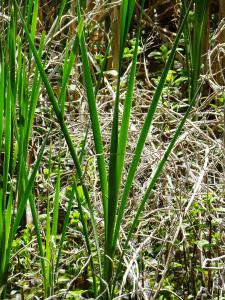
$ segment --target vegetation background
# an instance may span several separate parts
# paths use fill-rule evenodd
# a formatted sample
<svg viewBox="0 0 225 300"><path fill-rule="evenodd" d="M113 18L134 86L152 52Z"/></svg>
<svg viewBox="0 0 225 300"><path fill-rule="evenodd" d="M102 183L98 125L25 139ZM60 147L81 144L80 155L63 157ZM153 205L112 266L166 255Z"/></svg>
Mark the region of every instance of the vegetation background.
<svg viewBox="0 0 225 300"><path fill-rule="evenodd" d="M1 299L225 299L224 259L225 167L225 75L225 5L223 0L157 0L86 1L24 0L0 0L0 294Z"/></svg>

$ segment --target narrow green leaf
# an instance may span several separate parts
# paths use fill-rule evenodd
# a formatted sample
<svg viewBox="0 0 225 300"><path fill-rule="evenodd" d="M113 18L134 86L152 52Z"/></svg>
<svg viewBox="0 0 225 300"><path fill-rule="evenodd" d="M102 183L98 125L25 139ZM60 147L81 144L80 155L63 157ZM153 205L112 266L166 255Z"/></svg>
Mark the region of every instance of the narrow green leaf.
<svg viewBox="0 0 225 300"><path fill-rule="evenodd" d="M13 210L12 209L12 202L13 196L11 191L10 193L7 206L5 217L5 246L6 250L8 246L9 235L11 227L11 222Z"/></svg>
<svg viewBox="0 0 225 300"><path fill-rule="evenodd" d="M0 150L2 146L2 142L3 126L4 122L3 115L4 111L5 93L5 87L4 70L4 58L2 63L0 63Z"/></svg>
<svg viewBox="0 0 225 300"><path fill-rule="evenodd" d="M33 5L32 19L31 22L31 30L30 28L31 34L31 38L34 43L36 30L38 19L38 9L39 5L38 0L33 0L35 1L30 1L30 6L29 10L31 11ZM31 62L32 52L30 48L29 51L29 65ZM28 23L28 29L29 27L30 23L29 25ZM29 19L28 17L28 21L29 23Z"/></svg>
<svg viewBox="0 0 225 300"><path fill-rule="evenodd" d="M127 236L119 262L114 280L116 283L116 281L121 270L122 260L127 249L129 241L130 241L133 233L138 224L139 219L143 211L144 207L146 203L149 199L151 193L167 161L167 160L171 153L179 137L187 119L195 103L197 97L198 97L201 86L199 86L197 91L188 108L179 125L176 130L172 139L164 154L159 163L157 168L152 177L144 195L138 207L137 212L131 225Z"/></svg>
<svg viewBox="0 0 225 300"><path fill-rule="evenodd" d="M122 196L121 202L118 214L113 244L115 245L119 234L120 226L122 221L123 215L133 181L143 148L150 128L152 123L155 112L157 108L162 91L169 71L173 62L176 51L177 46L184 28L187 18L191 3L190 2L189 8L186 13L182 21L172 48L168 59L165 66L158 85L155 92L142 129L137 143L131 164L129 169L127 178Z"/></svg>
<svg viewBox="0 0 225 300"><path fill-rule="evenodd" d="M9 235L11 227L12 211L12 191L9 196L8 203L6 211L6 213L4 213L4 226L1 228L4 228L4 233L3 231L4 237L4 239L2 235L1 240L3 243L4 241L4 245L2 245L1 265L1 272L3 275L6 265L6 252L8 247Z"/></svg>
<svg viewBox="0 0 225 300"><path fill-rule="evenodd" d="M84 22L82 17L81 19L78 26L77 35L74 41L70 57L69 62L67 62L68 50L68 46L66 49L66 53L64 65L64 69L63 73L62 84L59 97L59 104L61 108L62 117L64 114L65 99L66 93L66 88L68 81L70 75L72 70L79 46L79 39L81 36L83 30L83 26Z"/></svg>
<svg viewBox="0 0 225 300"><path fill-rule="evenodd" d="M56 184L55 196L54 199L53 214L52 229L52 233L54 240L55 243L56 241L57 230L58 222L58 213L59 207L60 189L60 173L61 175L60 168L60 164L59 162L58 168Z"/></svg>
<svg viewBox="0 0 225 300"><path fill-rule="evenodd" d="M65 219L63 224L61 236L59 245L58 249L58 253L55 268L55 273L57 274L58 269L61 256L62 253L63 243L65 239L67 226L68 226L70 214L74 198L75 194L75 183L72 187L71 193L70 194L67 208L66 213Z"/></svg>
<svg viewBox="0 0 225 300"><path fill-rule="evenodd" d="M3 194L2 209L3 213L6 207L6 195L8 182L9 170L10 153L11 139L11 102L12 97L11 88L9 84L8 88L5 106L5 136L4 155L4 159L3 178Z"/></svg>
<svg viewBox="0 0 225 300"><path fill-rule="evenodd" d="M127 90L125 99L124 108L121 125L119 136L118 151L117 169L118 191L119 191L122 176L122 172L123 168L127 142L129 126L132 103L134 86L135 82L136 70L137 59L139 42L141 26L140 21L141 23L143 11L145 1L142 1L141 5L141 9L138 26L137 31L138 29L135 46L132 63L131 70L128 81ZM116 214L115 210L113 214ZM118 237L114 237L115 240ZM114 243L113 248L115 245Z"/></svg>
<svg viewBox="0 0 225 300"><path fill-rule="evenodd" d="M88 104L90 116L92 129L94 138L95 148L97 156L98 167L101 185L104 215L107 216L108 207L107 206L107 199L108 187L106 169L105 161L104 156L104 150L103 146L100 126L97 109L95 96L93 86L88 58L85 40L83 31L80 38L80 44L81 54L83 66L85 85L86 89ZM81 21L81 14L79 8L79 2L78 5L78 17Z"/></svg>
<svg viewBox="0 0 225 300"><path fill-rule="evenodd" d="M95 220L92 206L91 205L89 194L87 189L84 183L82 171L77 154L74 148L72 140L67 127L63 118L61 111L59 107L52 88L43 67L40 59L33 43L32 42L29 32L16 0L13 0L13 4L14 3L19 13L22 24L24 30L35 60L44 83L50 100L57 118L63 134L67 143L71 156L75 165L80 182L81 182L85 197L90 213L92 226L93 228L98 255L99 265L101 265L101 261L98 243L98 236L96 230Z"/></svg>
<svg viewBox="0 0 225 300"><path fill-rule="evenodd" d="M35 109L36 109L39 97L39 93L42 81L41 75L40 77L39 74L38 67L37 65L35 72L33 81L32 88L30 96L30 100L28 120L26 129L26 133L24 141L25 146L24 149L24 158L27 158L28 145L30 136L31 134L33 124L35 113ZM40 60L43 52L45 40L45 33L42 33L38 54ZM43 64L45 65L45 61Z"/></svg>
<svg viewBox="0 0 225 300"><path fill-rule="evenodd" d="M12 245L12 243L19 225L25 209L28 198L32 189L36 174L40 164L44 151L45 147L50 131L49 132L46 137L39 152L38 156L32 171L31 175L27 184L23 195L21 201L20 199L20 204L17 210L17 213L14 220L10 234L9 243L7 254L7 262L9 261L9 257Z"/></svg>

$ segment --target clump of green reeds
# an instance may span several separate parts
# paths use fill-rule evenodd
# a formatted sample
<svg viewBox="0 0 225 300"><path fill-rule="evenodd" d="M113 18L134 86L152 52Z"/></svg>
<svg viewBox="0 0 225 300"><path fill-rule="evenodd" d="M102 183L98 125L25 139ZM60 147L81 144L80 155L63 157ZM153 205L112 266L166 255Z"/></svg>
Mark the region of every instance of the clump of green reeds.
<svg viewBox="0 0 225 300"><path fill-rule="evenodd" d="M22 13L17 1L13 0L9 5L10 21L3 24L5 28L4 34L1 38L0 87L0 149L4 153L2 182L0 188L0 241L1 245L0 260L0 286L3 299L5 297L8 272L12 243L25 212L27 202L29 201L37 238L43 280L44 294L46 298L54 294L54 274L57 274L73 199L76 198L82 223L87 252L90 257L90 269L92 274L94 297L100 296L105 299L112 299L122 266L123 255L127 249L133 233L137 226L139 218L155 184L181 132L194 103L198 84L199 71L193 67L201 62L195 62L193 54L192 65L194 75L192 83L194 92L192 93L189 106L157 167L142 198L138 204L138 208L129 230L122 254L118 257L119 261L115 264L115 257L117 241L120 237L120 229L126 206L148 133L151 127L168 73L173 63L179 41L186 26L187 17L192 3L188 4L184 1L185 10L174 43L151 102L146 118L138 138L134 154L129 168L127 177L123 183L123 170L126 157L126 150L130 119L132 114L132 103L135 84L139 42L141 31L141 23L145 0L141 0L141 9L137 29L135 46L130 73L128 79L121 125L119 124L120 85L122 74L123 55L135 6L135 0L122 0L121 6L119 62L116 92L113 113L109 162L104 152L103 140L96 103L97 88L94 88L89 64L84 19L79 1L77 1L77 7L78 25L71 50L66 46L61 89L57 100L45 71L45 59L42 52L48 52L49 48L45 46L46 38L43 32L37 51L35 44L35 35L37 26L38 10L38 0L27 0ZM53 209L52 224L50 210L52 204L48 202L47 212L46 245L42 242L37 212L32 188L48 139L47 135L33 167L28 165L28 147L41 84L45 85L50 101L74 163L76 173L59 244L56 243L60 189L60 180L61 168L59 160ZM65 93L70 75L78 52L81 59L90 118L97 159L104 219L104 254L100 250L95 218L90 194L85 184L81 160L75 148L64 117ZM79 180L82 187L85 200L90 214L91 224L94 234L95 245L94 250L89 237L77 184ZM56 29L66 5L67 1L62 1L55 25ZM23 54L24 39L28 41L29 47L27 54L28 62ZM28 74L33 70L34 75L30 83ZM103 71L105 66L106 58L101 66ZM98 267L94 261L96 251ZM22 25L18 34L18 22ZM199 22L205 22L205 18L201 18ZM195 36L193 47L197 41ZM101 81L102 71L98 79ZM12 177L17 180L12 182Z"/></svg>

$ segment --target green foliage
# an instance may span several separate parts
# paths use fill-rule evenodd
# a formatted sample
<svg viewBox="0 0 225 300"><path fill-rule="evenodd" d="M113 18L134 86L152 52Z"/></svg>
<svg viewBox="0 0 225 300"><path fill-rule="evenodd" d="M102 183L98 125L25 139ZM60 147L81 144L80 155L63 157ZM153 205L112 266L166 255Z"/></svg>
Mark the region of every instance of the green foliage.
<svg viewBox="0 0 225 300"><path fill-rule="evenodd" d="M123 0L121 4L119 63L117 73L109 151L106 148L97 103L97 94L103 75L110 48L106 49L105 56L99 54L95 57L101 65L95 88L87 46L87 34L82 2L77 1L77 12L78 24L71 50L68 41L65 47L65 59L62 65L59 91L57 97L46 71L46 58L43 53L48 54L50 46L46 48L46 38L44 32L39 42L39 51L36 50L36 34L38 23L38 1L28 1L25 7L25 13L21 11L17 1L13 0L10 23L7 29L0 64L0 148L4 155L0 192L0 277L1 297L5 299L8 273L12 255L16 256L24 271L31 268L32 254L27 248L35 235L37 241L38 259L40 264L45 298L54 296L56 291L67 293L65 299L80 299L81 296L90 299L113 299L116 295L122 272L124 257L145 207L168 159L184 127L186 121L194 105L199 92L199 78L200 74L202 41L205 23L206 11L202 17L198 0L193 20L189 12L192 2L187 5L183 2L184 12L178 32L171 48L165 44L149 55L165 65L162 73L155 81L156 88L147 111L125 179L123 175L127 152L127 144L136 80L136 70L139 53L143 50L140 46L141 24L145 3L141 0L141 7L135 38L127 43L128 34L135 6L135 1ZM189 105L185 111L180 122L175 128L169 144L152 174L143 196L137 204L137 208L128 230L121 253L117 251L117 244L120 239L120 232L125 213L148 134L151 130L157 108L162 100L164 107L170 107L170 103L164 99L165 94L169 94L187 81L191 82ZM49 166L43 168L43 175L50 185L55 177L54 188L54 195L51 199L48 190L46 197L47 206L46 213L38 216L37 210L36 195L33 190L34 180L41 176L38 172L48 139L47 134L32 169L28 163L29 143L35 115L38 111L38 100L42 83L45 86L50 103L45 113L51 119L54 112L63 137L66 141L76 172L65 192L67 204L61 232L58 229L60 205L62 193L61 186L62 177L61 160L62 153L58 154L55 166L52 156L52 151L50 145ZM98 170L96 175L93 159L89 159L89 167L86 174L83 165L88 127L82 144L77 149L68 128L65 116L66 91L69 81L79 52L81 64L93 138ZM189 247L208 252L217 246L219 236L215 234L210 237L198 238L197 229L206 232L207 224L200 224L197 215L209 213L212 208L208 198L203 201L204 206L195 203L192 207L190 217L195 233L190 229L187 220L183 220L188 232L186 236ZM170 265L168 274L156 299L177 299L173 291L177 288L174 278L184 265L183 260L179 259ZM193 29L193 46L187 48L191 71L186 74L173 67L179 44L184 31L186 45ZM89 191L86 182L88 177L92 179L97 178L101 194L104 238L99 233L99 227L93 207L91 196L96 191ZM80 249L85 241L85 249L75 254L76 265L67 264L65 273L60 268L60 262L63 256L63 250L72 248ZM34 225L20 230L18 239L16 236L29 200ZM123 73L123 63L128 60L132 62L126 85L125 100L121 96L121 84ZM146 251L146 256L151 256L153 265L158 266L154 257L163 250L162 242L158 241ZM53 35L58 27L67 2L62 0L56 22L53 27ZM68 224L78 233L80 240L66 240ZM25 281L20 283L20 287L27 296L27 286ZM204 270L195 268L192 273L207 275ZM153 271L149 276L151 286L156 279ZM220 218L212 220L212 226L219 226ZM122 101L124 105L121 118L119 108ZM84 251L86 258L87 265L82 261ZM21 25L19 34L17 29L18 21ZM201 31L198 36L197 27L201 25ZM220 97L219 102L224 104L224 97ZM15 178L16 184L11 183L11 177ZM28 297L36 293L32 289ZM27 51L28 62L24 57ZM25 34L27 44L23 42ZM66 292L65 284L69 284ZM163 276L162 272L156 276ZM196 286L202 283L197 281ZM178 238L175 243L180 243ZM73 277L75 284L73 288Z"/></svg>

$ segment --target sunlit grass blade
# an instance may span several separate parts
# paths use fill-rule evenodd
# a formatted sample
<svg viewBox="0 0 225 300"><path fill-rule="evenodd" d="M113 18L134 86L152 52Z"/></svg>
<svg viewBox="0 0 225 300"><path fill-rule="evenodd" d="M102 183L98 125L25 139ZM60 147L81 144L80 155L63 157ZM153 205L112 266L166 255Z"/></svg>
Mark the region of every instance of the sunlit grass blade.
<svg viewBox="0 0 225 300"><path fill-rule="evenodd" d="M46 221L46 228L45 233L46 231L45 242L45 259L46 257L45 272L46 276L45 281L46 289L45 293L47 297L50 296L50 289L51 267L51 255L52 251L51 246L51 221L50 210L51 212L50 203L50 197L48 194L47 198L47 202Z"/></svg>
<svg viewBox="0 0 225 300"><path fill-rule="evenodd" d="M103 73L106 69L107 65L107 61L109 54L110 49L110 45L111 44L107 43L107 46L103 60L102 60L100 72L99 71L97 82L95 89L95 97L96 97L99 90L102 79L104 75Z"/></svg>
<svg viewBox="0 0 225 300"><path fill-rule="evenodd" d="M142 129L137 143L131 164L128 173L127 178L122 196L121 202L118 214L113 244L115 247L118 236L123 216L124 211L133 181L143 148L156 110L159 102L160 98L166 79L168 73L172 65L175 56L176 50L178 44L186 22L189 10L187 10L186 14L183 19L178 32L169 56L165 66L158 85L155 92L149 109ZM189 7L190 10L190 4Z"/></svg>
<svg viewBox="0 0 225 300"><path fill-rule="evenodd" d="M84 77L89 111L95 146L95 150L97 155L98 168L100 180L102 196L103 207L104 211L104 216L107 216L108 207L107 204L107 199L108 187L106 169L105 161L104 156L104 150L103 146L100 126L97 109L96 104L96 100L94 91L93 86L87 52L84 34L83 31L80 37L80 45L81 55L83 66ZM79 0L78 3L78 17L81 21L81 14L79 6Z"/></svg>
<svg viewBox="0 0 225 300"><path fill-rule="evenodd" d="M205 34L206 22L208 14L209 5L209 1L207 0L196 0L195 3L195 11L193 34L193 41L191 51L191 64L192 69L191 82L191 89L190 98L191 100L194 96L196 92L202 64L202 52L203 42Z"/></svg>
<svg viewBox="0 0 225 300"><path fill-rule="evenodd" d="M36 68L33 81L32 89L29 96L30 100L28 120L26 128L24 143L25 144L24 151L24 158L28 157L27 156L28 147L29 139L31 135L34 118L35 114L35 110L37 106L42 79L39 75L38 67L36 67ZM38 54L39 58L41 58L43 52L45 40L45 33L42 33L41 39L40 42ZM42 63L45 64L45 63L46 62Z"/></svg>
<svg viewBox="0 0 225 300"><path fill-rule="evenodd" d="M22 23L25 32L31 49L32 51L39 70L40 74L45 85L47 91L52 105L60 126L61 126L62 133L64 134L69 149L80 179L82 183L83 182L82 177L82 172L76 152L74 148L73 143L62 115L56 99L54 93L43 67L39 56L32 41L27 27L16 0L13 0L16 7L17 7ZM87 197L89 198L88 194L89 193L85 192ZM86 190L86 188L83 189Z"/></svg>
<svg viewBox="0 0 225 300"><path fill-rule="evenodd" d="M33 2L35 1L31 0L27 0L29 1L25 1L24 10L24 15L26 16L27 26L29 29L30 31L31 27L32 16Z"/></svg>
<svg viewBox="0 0 225 300"><path fill-rule="evenodd" d="M52 228L52 234L54 243L56 243L56 239L58 223L58 215L59 207L60 189L60 178L61 174L60 167L60 162L59 162L57 174L56 184L55 191L55 195L53 205L53 211Z"/></svg>
<svg viewBox="0 0 225 300"><path fill-rule="evenodd" d="M71 54L69 58L69 62L67 61L68 57L68 46L67 44L65 59L63 72L62 85L60 91L59 100L59 104L61 108L62 115L64 115L64 110L66 93L66 89L68 81L70 75L72 70L79 46L79 37L82 33L83 29L83 19L81 19L79 25L78 24L77 34L74 41L72 48Z"/></svg>
<svg viewBox="0 0 225 300"><path fill-rule="evenodd" d="M131 239L132 235L138 224L139 219L143 211L145 205L149 199L151 193L158 179L161 174L164 167L180 135L187 119L192 109L199 94L201 86L199 86L197 91L190 104L188 108L180 122L171 140L169 145L166 150L157 167L153 175L141 201L139 205L133 221L130 227L123 249L119 262L114 280L116 282L120 273L121 270L122 260L126 251L128 247L128 244Z"/></svg>
<svg viewBox="0 0 225 300"><path fill-rule="evenodd" d="M20 118L18 122L16 124L16 120L14 120L15 127L14 132L15 130L15 136L17 137L18 145L18 171L17 173L18 179L17 181L18 195L20 199L20 195L24 192L24 182L22 168L22 160L24 160L24 156L23 158L25 143L24 145L25 130L28 111L27 109L28 105L27 101L28 101L26 86L27 81L26 76L26 72L23 65L18 83L18 104L20 108ZM14 112L16 112L16 107L14 107ZM24 222L25 224L25 219Z"/></svg>
<svg viewBox="0 0 225 300"><path fill-rule="evenodd" d="M57 274L57 270L58 271L60 258L62 253L63 243L65 239L66 231L69 221L70 214L72 207L74 199L75 194L78 206L78 210L80 215L83 231L84 236L87 247L87 251L89 256L92 256L93 254L91 246L91 242L89 238L88 231L85 219L83 212L82 204L79 191L77 185L76 179L74 176L72 187L72 189L70 193L65 219L63 225L60 241L58 251L58 253L55 266L55 274ZM95 270L92 258L90 261L93 281L93 286L95 297L97 294L97 288L95 275L94 270Z"/></svg>
<svg viewBox="0 0 225 300"><path fill-rule="evenodd" d="M59 98L59 107L60 105L62 115L64 116L65 107L66 95L67 80L66 80L65 76L67 72L68 66L69 51L68 47L68 43L66 44L65 55L63 68L62 85L64 84L64 88L61 86ZM70 74L69 71L68 74ZM75 53L74 56L75 58ZM73 54L73 51L72 52ZM71 55L72 57L72 54ZM74 61L73 62L74 64Z"/></svg>
<svg viewBox="0 0 225 300"><path fill-rule="evenodd" d="M88 254L89 254L91 258L90 262L92 275L93 281L93 285L94 295L96 299L98 289L96 283L96 277L93 257L93 251L91 248L90 239L88 234L88 230L84 215L83 210L82 203L79 191L75 180L74 181L74 185L75 189L76 199L78 204L78 208L82 225L83 231L84 236L87 247ZM99 261L99 265L100 269L102 268L101 265L101 261ZM99 249L96 250L99 251Z"/></svg>
<svg viewBox="0 0 225 300"><path fill-rule="evenodd" d="M47 195L47 199L46 218L45 239L45 256L46 262L44 267L45 267L46 280L45 287L46 287L45 291L46 297L51 296L50 293L50 284L51 260L51 255L52 251L51 246L51 210L50 195L48 190ZM50 179L51 177L52 157L52 143L50 143L49 151L48 164L48 175L47 180L49 187L51 183ZM39 227L38 230L39 232Z"/></svg>
<svg viewBox="0 0 225 300"><path fill-rule="evenodd" d="M120 36L119 57L118 74L116 90L116 94L114 102L113 115L113 119L111 132L110 149L109 167L108 176L109 179L108 184L108 205L107 226L105 229L106 234L105 249L104 280L108 282L112 274L112 264L111 260L112 256L112 245L114 230L114 226L115 222L117 205L118 199L118 192L119 186L117 174L118 147L119 121L119 114L120 92L120 86L123 56L125 44L133 12L135 1L131 1L123 0L121 6L121 16L120 23L121 25Z"/></svg>
<svg viewBox="0 0 225 300"><path fill-rule="evenodd" d="M26 204L32 189L36 174L40 164L44 152L45 146L48 138L48 134L44 141L40 150L36 161L32 171L31 175L27 184L19 205L15 218L14 218L9 237L8 246L6 254L5 264L4 269L3 278L3 283L7 283L8 266L9 266L10 255L14 238L19 226L21 220L25 210ZM45 277L44 273L43 276Z"/></svg>
<svg viewBox="0 0 225 300"><path fill-rule="evenodd" d="M123 55L123 53L127 36L129 30L134 9L135 5L135 0L123 0L121 6L121 17L120 21L121 25L120 30L120 60L122 59Z"/></svg>
<svg viewBox="0 0 225 300"><path fill-rule="evenodd" d="M32 20L31 23L31 38L33 42L35 41L35 37L37 25L38 19L38 13L39 1L37 0L33 0L35 1L31 1L29 2L33 4ZM31 61L32 53L30 49L29 50L29 64Z"/></svg>
<svg viewBox="0 0 225 300"><path fill-rule="evenodd" d="M12 193L11 191L8 199L7 208L4 214L0 210L1 214L1 222L2 228L1 226L2 231L0 236L1 238L2 245L1 246L1 252L0 275L0 286L1 286L5 279L3 278L6 266L6 253L8 246L9 236L11 227L12 213L13 213L12 208ZM0 202L2 198L2 193L0 193Z"/></svg>
<svg viewBox="0 0 225 300"><path fill-rule="evenodd" d="M63 223L62 231L59 244L57 257L55 267L55 274L57 274L59 266L59 264L62 252L64 240L65 240L66 232L69 221L71 211L74 199L75 193L75 184L72 185L72 190L70 191L70 195L68 201L66 214L65 219Z"/></svg>
<svg viewBox="0 0 225 300"><path fill-rule="evenodd" d="M40 59L34 45L32 41L27 27L16 0L13 1L19 13L22 24L24 30L35 60L37 65L44 84L45 86L54 111L57 118L63 134L67 144L72 158L77 171L78 176L81 183L86 201L89 209L92 226L94 233L95 241L98 254L98 258L99 264L101 264L100 259L100 255L98 243L98 239L95 222L93 210L90 200L88 191L84 183L82 169L79 162L79 159L76 152L70 135L68 129L64 120L59 106L54 94L53 90L43 67ZM79 35L82 33L78 32L77 34Z"/></svg>
<svg viewBox="0 0 225 300"><path fill-rule="evenodd" d="M185 25L183 33L184 33L185 54L186 62L185 60L186 65L187 75L188 85L187 94L189 99L190 99L191 83L191 67L192 63L191 61L192 57L191 54L191 50L193 46L192 44L191 33L191 29L189 25L189 24L188 20ZM187 8L189 3L190 2L186 0L182 0L182 9L181 13L183 17L184 16L187 10Z"/></svg>
<svg viewBox="0 0 225 300"><path fill-rule="evenodd" d="M4 251L3 244L3 234L4 226L3 228L4 217L2 209L3 192L2 188L1 190L0 188L0 245L2 249L0 256L1 262L3 261L2 256L5 254L3 254L5 250ZM1 278L2 278L3 274L4 268L2 263L0 263L0 278ZM0 288L1 286L1 279L0 279Z"/></svg>
<svg viewBox="0 0 225 300"><path fill-rule="evenodd" d="M16 97L16 74L15 76L16 68L16 64L15 60L16 54L16 28L17 14L15 9L11 5L10 11L11 15L10 20L10 24L7 35L7 44L8 50L7 57L10 68L9 77L11 88L15 100Z"/></svg>
<svg viewBox="0 0 225 300"><path fill-rule="evenodd" d="M12 191L9 196L8 203L7 202L7 207L5 215L5 249L7 249L8 245L9 236L11 225L12 214L13 212L12 207L13 209L12 202L12 197L13 199Z"/></svg>
<svg viewBox="0 0 225 300"><path fill-rule="evenodd" d="M4 66L4 59L2 56L2 61L0 63L0 150L2 146L2 142L3 126L4 122L3 118L4 108L4 101L5 87L5 83ZM3 54L2 55L3 57Z"/></svg>
<svg viewBox="0 0 225 300"><path fill-rule="evenodd" d="M9 165L10 159L11 139L11 110L12 94L11 87L9 84L8 88L5 106L5 141L4 150L3 179L3 190L2 207L2 211L3 213L6 207L6 198L7 188L9 176Z"/></svg>
<svg viewBox="0 0 225 300"><path fill-rule="evenodd" d="M50 131L49 132L44 140L40 150L36 161L34 166L30 177L24 193L20 202L20 204L17 210L17 213L14 220L11 232L10 233L10 241L9 245L11 245L12 242L18 228L20 221L22 217L27 200L32 188L35 178L36 174L40 164L44 151L45 147Z"/></svg>
<svg viewBox="0 0 225 300"><path fill-rule="evenodd" d="M31 30L31 38L33 42L34 42L36 31L38 19L38 13L39 1L37 0L35 0L30 2L33 2L33 10L32 15Z"/></svg>
<svg viewBox="0 0 225 300"><path fill-rule="evenodd" d="M132 63L131 69L128 81L127 89L126 94L124 105L124 109L122 119L119 135L118 148L117 170L118 191L119 193L122 174L124 163L125 153L126 149L128 134L130 118L132 105L133 93L135 82L136 68L138 52L140 33L141 28L140 24L142 17L143 9L144 5L144 1L142 1L141 10L139 18L139 21L137 29L137 34L135 46ZM111 245L114 253L114 247L115 245ZM113 244L113 240L112 243Z"/></svg>

